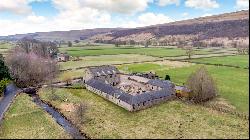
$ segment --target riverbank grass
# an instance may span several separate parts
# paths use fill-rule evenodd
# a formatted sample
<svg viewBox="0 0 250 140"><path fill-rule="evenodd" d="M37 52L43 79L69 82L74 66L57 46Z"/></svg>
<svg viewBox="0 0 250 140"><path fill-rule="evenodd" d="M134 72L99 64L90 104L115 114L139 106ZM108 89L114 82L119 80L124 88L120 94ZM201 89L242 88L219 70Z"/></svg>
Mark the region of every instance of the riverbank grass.
<svg viewBox="0 0 250 140"><path fill-rule="evenodd" d="M17 96L14 102L6 113L5 118L2 123L0 127L0 139L17 139L15 138L22 139L22 138L29 139L46 139L71 138L63 129L62 127L57 124L54 119L34 103L32 101L31 97L25 94L20 94L22 95Z"/></svg>

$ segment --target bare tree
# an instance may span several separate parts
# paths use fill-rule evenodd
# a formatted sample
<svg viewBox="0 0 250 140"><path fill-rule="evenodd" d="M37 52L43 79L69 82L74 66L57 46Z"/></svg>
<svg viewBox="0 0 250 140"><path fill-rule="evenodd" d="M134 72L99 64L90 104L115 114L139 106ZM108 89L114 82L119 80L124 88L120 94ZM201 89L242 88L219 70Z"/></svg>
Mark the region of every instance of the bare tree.
<svg viewBox="0 0 250 140"><path fill-rule="evenodd" d="M148 48L148 47L151 43L151 41L150 40L146 40L145 45L144 47L147 48Z"/></svg>
<svg viewBox="0 0 250 140"><path fill-rule="evenodd" d="M192 43L194 47L197 47L199 49L204 46L204 43L203 42L194 40Z"/></svg>
<svg viewBox="0 0 250 140"><path fill-rule="evenodd" d="M72 47L72 42L70 41L68 41L68 47Z"/></svg>
<svg viewBox="0 0 250 140"><path fill-rule="evenodd" d="M115 47L119 47L120 44L119 41L116 41L115 43Z"/></svg>
<svg viewBox="0 0 250 140"><path fill-rule="evenodd" d="M241 42L237 44L237 50L239 54L248 54L249 45L245 42Z"/></svg>
<svg viewBox="0 0 250 140"><path fill-rule="evenodd" d="M191 56L195 54L194 51L193 47L191 46L187 46L185 47L184 48L185 52L188 57L188 59L191 59Z"/></svg>
<svg viewBox="0 0 250 140"><path fill-rule="evenodd" d="M200 68L195 72L190 75L187 81L187 85L188 87L191 91L190 99L194 101L195 103L199 103L203 101L206 101L215 97L216 97L217 93L217 88L213 79L209 74L205 67L204 66Z"/></svg>
<svg viewBox="0 0 250 140"><path fill-rule="evenodd" d="M84 116L87 109L87 105L83 103L79 103L81 104L77 105L75 111L72 113L74 113L74 117L75 121L79 124L77 125L80 125L84 123Z"/></svg>
<svg viewBox="0 0 250 140"><path fill-rule="evenodd" d="M53 58L59 51L57 47L56 43L50 42L44 42L33 39L28 38L24 38L17 42L16 48L20 49L18 50L27 53L31 53L31 52L36 54L37 55L45 58L49 57Z"/></svg>
<svg viewBox="0 0 250 140"><path fill-rule="evenodd" d="M10 73L12 77L15 81L16 83L19 87L23 87L36 86L46 81L55 77L58 72L58 67L56 63L56 62L49 58L44 58L35 54L36 53L30 52L28 53L20 51L20 49L16 48L14 48L9 54L6 58L6 62L8 67L9 67Z"/></svg>

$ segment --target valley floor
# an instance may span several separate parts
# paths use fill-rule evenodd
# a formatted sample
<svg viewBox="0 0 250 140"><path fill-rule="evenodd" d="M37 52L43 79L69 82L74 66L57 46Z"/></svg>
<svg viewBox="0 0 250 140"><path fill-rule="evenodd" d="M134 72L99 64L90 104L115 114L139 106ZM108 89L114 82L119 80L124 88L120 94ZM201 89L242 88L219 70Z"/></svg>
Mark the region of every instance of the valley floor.
<svg viewBox="0 0 250 140"><path fill-rule="evenodd" d="M249 138L249 120L233 114L234 113L223 113L212 108L199 105L188 104L179 100L171 101L160 104L147 109L132 113L84 89L73 89L57 88L54 94L47 88L40 88L39 95L41 99L51 104L58 109L82 131L87 134L90 138L236 138ZM193 58L206 56L210 58L200 58L192 59L188 62L179 61L186 58L183 54L174 48L168 53L163 53L171 49L160 48L150 49L133 50L131 49L115 48L114 52L112 47L108 47L109 51L103 52L108 55L100 55L102 50L86 50L78 47L74 48L62 48L61 51L68 51L71 55L79 56L83 59L79 61L60 62L61 70L66 69L73 69L68 71L62 72L56 80L63 80L63 73L67 73L74 77L82 77L84 74L84 68L79 68L88 66L110 64L115 64L122 71L126 73L137 72L148 72L153 71L163 79L166 74L170 75L171 81L177 84L181 85L186 82L189 75L201 66L206 66L209 72L213 77L218 85L219 93L219 97L207 103L233 112L237 112L248 115L249 113L249 69L247 69L249 61L248 55L240 56L235 54L235 50L213 50L209 49L199 50L199 54ZM49 116L32 102L29 96L25 95L19 95L7 113L0 130L0 138L69 138L68 134ZM74 110L82 103L84 106L83 116L78 117ZM223 66L216 66L216 64L223 64L239 66L238 68ZM198 64L195 62L202 62L211 64L212 65ZM134 54L128 54L128 50L132 50ZM234 55L236 56L222 56L224 55Z"/></svg>

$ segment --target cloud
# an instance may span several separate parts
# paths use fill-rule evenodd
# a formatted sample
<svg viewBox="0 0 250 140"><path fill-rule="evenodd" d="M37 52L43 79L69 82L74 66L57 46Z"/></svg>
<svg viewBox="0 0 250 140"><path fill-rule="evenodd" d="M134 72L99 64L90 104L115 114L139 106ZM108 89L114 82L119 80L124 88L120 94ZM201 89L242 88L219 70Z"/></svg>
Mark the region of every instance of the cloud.
<svg viewBox="0 0 250 140"><path fill-rule="evenodd" d="M27 4L30 3L26 0L1 0L0 7L0 12L10 12L16 14L27 14L31 12L31 7Z"/></svg>
<svg viewBox="0 0 250 140"><path fill-rule="evenodd" d="M5 28L1 28L0 33L0 35L9 35L19 33L17 34L26 33L42 32L51 31L63 31L81 29L100 28L107 27L112 25L111 16L110 14L106 12L102 12L98 10L87 7L73 10L68 10L62 11L56 16L52 18L46 18L42 16L38 16L33 13L20 20L1 20L0 18L0 26Z"/></svg>
<svg viewBox="0 0 250 140"><path fill-rule="evenodd" d="M174 21L165 15L163 14L162 14L146 13L144 14L143 14L138 17L139 23L146 25L150 25L159 24L166 23Z"/></svg>
<svg viewBox="0 0 250 140"><path fill-rule="evenodd" d="M53 2L57 8L66 10L67 9L73 9L81 7L86 7L96 9L102 11L118 13L125 14L133 14L135 13L144 11L148 6L148 4L153 2L153 0L69 0L71 1L65 0L53 0Z"/></svg>
<svg viewBox="0 0 250 140"><path fill-rule="evenodd" d="M210 9L219 8L219 5L216 0L186 0L185 3L186 6L192 8L199 9L203 9L207 10Z"/></svg>
<svg viewBox="0 0 250 140"><path fill-rule="evenodd" d="M241 9L244 10L249 9L249 0L236 0L236 7L237 9Z"/></svg>
<svg viewBox="0 0 250 140"><path fill-rule="evenodd" d="M159 6L165 6L169 5L174 4L177 6L181 5L180 4L180 0L159 0L158 3Z"/></svg>
<svg viewBox="0 0 250 140"><path fill-rule="evenodd" d="M119 25L122 27L131 28L147 26L152 25L167 23L175 21L173 20L167 16L163 14L156 14L149 12L148 13L144 13L139 16L138 17L137 19L132 21L130 20L126 21L126 20L120 22L122 23L124 24Z"/></svg>
<svg viewBox="0 0 250 140"><path fill-rule="evenodd" d="M171 22L174 20L163 14L145 13L140 14L135 20L130 20L132 19L126 18L112 19L111 15L106 12L101 12L98 10L90 8L84 8L76 11L69 11L60 13L60 14L52 19L48 19L44 17L33 14L28 16L24 19L16 21L12 20L0 20L0 26L5 28L0 29L0 35L9 35L19 33L17 34L26 33L42 32L51 31L65 31L69 30L97 28L116 27L127 27L125 28L141 27L150 25L161 24Z"/></svg>
<svg viewBox="0 0 250 140"><path fill-rule="evenodd" d="M212 16L212 14L207 13L203 15L200 16L203 17Z"/></svg>
<svg viewBox="0 0 250 140"><path fill-rule="evenodd" d="M189 15L189 13L185 12L180 15L183 17L185 17Z"/></svg>
<svg viewBox="0 0 250 140"><path fill-rule="evenodd" d="M36 23L42 23L47 19L45 17L41 16L36 16L35 14L31 14L33 15L29 15L27 18L28 23L29 22Z"/></svg>
<svg viewBox="0 0 250 140"><path fill-rule="evenodd" d="M111 16L109 13L105 12L101 12L98 10L92 8L84 7L86 8L82 8L73 10L69 10L61 12L58 16L55 17L52 24L57 26L56 28L59 30L63 30L82 29L87 28L104 27L108 25L111 21Z"/></svg>
<svg viewBox="0 0 250 140"><path fill-rule="evenodd" d="M0 5L0 12L10 12L14 14L21 15L26 15L32 12L32 8L29 4L33 2L40 2L49 1L47 0L1 0Z"/></svg>

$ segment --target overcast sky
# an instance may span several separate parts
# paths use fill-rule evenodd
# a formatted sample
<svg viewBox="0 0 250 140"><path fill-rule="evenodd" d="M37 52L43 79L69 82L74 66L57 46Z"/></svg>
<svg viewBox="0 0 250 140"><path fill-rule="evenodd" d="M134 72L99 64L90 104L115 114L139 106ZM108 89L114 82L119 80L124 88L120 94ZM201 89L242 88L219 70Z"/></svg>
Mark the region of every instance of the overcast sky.
<svg viewBox="0 0 250 140"><path fill-rule="evenodd" d="M107 28L122 27L130 28L165 23L180 20L193 18L202 16L206 16L249 9L249 0L0 0L0 36L24 33L42 32L49 31L61 31L109 27Z"/></svg>

